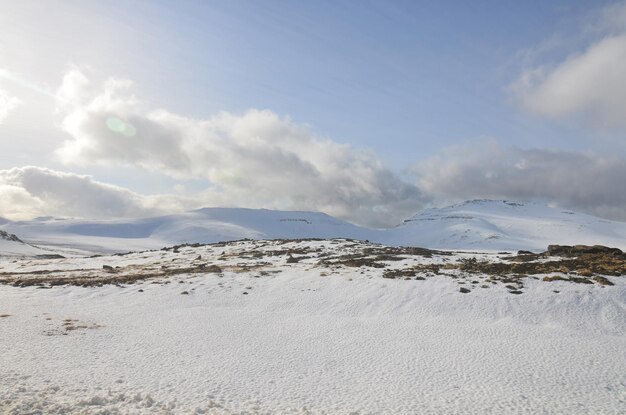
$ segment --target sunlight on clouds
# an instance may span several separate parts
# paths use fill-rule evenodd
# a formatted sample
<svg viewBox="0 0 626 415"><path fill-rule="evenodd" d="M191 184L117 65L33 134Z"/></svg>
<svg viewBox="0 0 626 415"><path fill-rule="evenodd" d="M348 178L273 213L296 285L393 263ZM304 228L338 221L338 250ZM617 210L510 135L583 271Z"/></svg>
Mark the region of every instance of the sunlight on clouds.
<svg viewBox="0 0 626 415"><path fill-rule="evenodd" d="M18 98L10 96L6 91L0 89L0 125L2 124L11 111L17 107L21 102Z"/></svg>
<svg viewBox="0 0 626 415"><path fill-rule="evenodd" d="M112 218L137 217L191 209L199 206L192 201L185 198L166 195L141 195L121 187L99 182L88 176L56 171L42 167L27 166L0 171L0 212L9 219L27 219L43 215L70 216L96 218Z"/></svg>
<svg viewBox="0 0 626 415"><path fill-rule="evenodd" d="M13 220L30 219L39 215L49 210L44 201L32 195L19 185L6 183L3 177L3 172L0 170L0 216Z"/></svg>
<svg viewBox="0 0 626 415"><path fill-rule="evenodd" d="M240 115L223 112L203 120L196 120L163 110L152 110L132 95L130 81L115 79L109 80L96 90L81 72L74 68L64 79L60 92L67 91L79 105L61 107L63 129L71 136L56 153L64 163L79 165L127 165L167 174L175 178L207 180L211 185L202 195L208 205L226 204L247 207L270 207L288 209L320 210L339 217L375 226L394 225L423 206L423 199L414 185L405 182L388 169L371 153L315 136L307 127L299 125L268 110L250 110Z"/></svg>
<svg viewBox="0 0 626 415"><path fill-rule="evenodd" d="M566 59L553 66L543 65L525 70L511 87L522 107L531 112L552 118L571 116L582 117L588 125L605 128L626 128L626 3L611 7L611 15L605 15L601 28L607 32L604 37L592 44L585 50L571 55Z"/></svg>
<svg viewBox="0 0 626 415"><path fill-rule="evenodd" d="M531 150L502 146L496 142L446 150L439 155L419 162L413 170L413 179L405 180L386 168L373 153L315 136L309 128L267 110L250 110L242 114L222 112L201 121L163 110L151 110L131 93L132 83L124 80L110 80L96 88L79 72L65 78L64 85L82 104L63 108L63 128L71 136L56 153L68 165L134 166L152 172L163 173L180 180L201 180L207 183L205 189L191 195L184 206L229 206L320 211L364 225L382 227L395 225L433 201L445 201L479 197L518 199L541 198L571 208L615 219L625 219L622 177L626 176L626 165L622 159L565 151ZM74 78L84 89L72 83Z"/></svg>
<svg viewBox="0 0 626 415"><path fill-rule="evenodd" d="M123 121L120 118L112 116L114 117L108 117L105 122L106 126L112 131L129 137L135 135L136 131L135 127L131 124Z"/></svg>

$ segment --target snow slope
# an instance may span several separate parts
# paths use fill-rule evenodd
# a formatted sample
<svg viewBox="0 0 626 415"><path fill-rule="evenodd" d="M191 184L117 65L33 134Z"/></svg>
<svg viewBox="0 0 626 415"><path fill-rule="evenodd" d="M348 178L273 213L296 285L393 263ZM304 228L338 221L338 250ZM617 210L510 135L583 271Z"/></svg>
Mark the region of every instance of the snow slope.
<svg viewBox="0 0 626 415"><path fill-rule="evenodd" d="M194 263L197 259L221 266L223 273L208 272L147 280L133 284L94 287L56 286L46 289L0 285L0 413L13 415L29 413L62 414L442 414L590 414L621 414L626 406L626 282L623 277L612 277L615 286L525 279L523 295L514 295L502 284L478 286L469 294L459 293L459 278L423 275L424 280L385 279L380 268L336 266L319 268L318 259L338 254L349 255L362 247L349 241L248 242L139 253L122 256L52 260L0 260L0 271L73 269L102 271L102 265L130 267L145 265L156 269ZM289 264L287 255L275 256L277 249L304 249L317 254ZM455 259L443 256L414 259L428 264ZM398 260L388 266L402 267Z"/></svg>
<svg viewBox="0 0 626 415"><path fill-rule="evenodd" d="M290 211L277 211L260 209L226 208L207 208L180 214L140 219L91 221L71 219L42 218L32 221L10 222L0 227L8 231L18 233L24 239L37 244L55 247L73 248L93 252L121 252L159 248L184 243L208 243L243 239L316 238L327 238L348 237L358 239L366 239L379 231L362 228L322 213Z"/></svg>
<svg viewBox="0 0 626 415"><path fill-rule="evenodd" d="M475 200L443 208L426 209L395 228L384 230L369 229L357 226L322 213L281 211L232 208L207 208L181 214L139 219L98 221L46 218L29 221L4 223L0 228L15 234L35 245L80 252L121 252L160 248L182 243L207 243L248 238L252 239L335 238L339 237L373 241L390 245L417 246L442 249L503 250L543 250L550 244L598 244L612 246L626 250L626 223L612 221L551 207L538 203L522 203L493 200Z"/></svg>
<svg viewBox="0 0 626 415"><path fill-rule="evenodd" d="M607 220L588 215L551 207L541 203L529 202L524 203L498 200L473 200L443 208L426 209L385 234L380 241L392 245L417 245L431 248L450 249L529 250L544 251L549 244L573 245L578 244L592 245L596 244L616 247L626 250L626 223Z"/></svg>
<svg viewBox="0 0 626 415"><path fill-rule="evenodd" d="M0 230L0 256L32 256L50 254L50 252L25 243L17 237L4 231Z"/></svg>

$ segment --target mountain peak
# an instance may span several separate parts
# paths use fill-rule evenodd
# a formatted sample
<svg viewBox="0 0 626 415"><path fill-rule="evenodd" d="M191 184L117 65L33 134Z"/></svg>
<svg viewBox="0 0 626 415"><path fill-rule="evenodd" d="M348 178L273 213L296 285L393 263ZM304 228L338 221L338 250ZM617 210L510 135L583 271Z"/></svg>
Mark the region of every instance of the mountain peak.
<svg viewBox="0 0 626 415"><path fill-rule="evenodd" d="M24 243L21 239L19 239L16 235L8 233L8 232L0 230L0 239L13 242Z"/></svg>
<svg viewBox="0 0 626 415"><path fill-rule="evenodd" d="M351 238L398 246L414 246L439 249L544 250L549 244L572 245L605 245L626 249L626 223L611 221L584 214L576 214L537 201L525 202L507 200L476 199L450 206L426 209L394 228L378 230L360 227L322 213L312 212L230 208L206 208L185 213L137 219L115 220L67 220L10 222L2 226L4 239L18 238L8 232L17 234L29 241L36 241L38 246L69 246L91 252L123 252L133 250L154 249L182 243L208 243L244 239Z"/></svg>
<svg viewBox="0 0 626 415"><path fill-rule="evenodd" d="M396 228L394 240L404 244L410 241L430 248L467 249L544 249L547 245L555 243L567 245L584 243L617 246L623 247L626 239L626 224L583 214L578 214L537 201L514 201L508 200L474 199L446 207L425 209Z"/></svg>

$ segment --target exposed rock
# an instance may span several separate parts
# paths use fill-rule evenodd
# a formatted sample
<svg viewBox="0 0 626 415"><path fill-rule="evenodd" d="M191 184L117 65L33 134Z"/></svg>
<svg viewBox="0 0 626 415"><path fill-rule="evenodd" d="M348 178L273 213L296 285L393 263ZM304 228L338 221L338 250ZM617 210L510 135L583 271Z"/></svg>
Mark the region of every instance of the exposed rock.
<svg viewBox="0 0 626 415"><path fill-rule="evenodd" d="M590 246L586 245L576 245L572 246L564 245L549 245L545 254L552 256L570 257L577 256L584 254L600 254L618 256L624 255L620 249L597 245Z"/></svg>
<svg viewBox="0 0 626 415"><path fill-rule="evenodd" d="M66 257L62 255L58 254L42 254L40 255L35 255L34 259L65 259Z"/></svg>
<svg viewBox="0 0 626 415"><path fill-rule="evenodd" d="M8 232L0 230L0 239L4 239L4 240L16 242L21 243L25 243L20 239L16 236L16 235L8 233Z"/></svg>

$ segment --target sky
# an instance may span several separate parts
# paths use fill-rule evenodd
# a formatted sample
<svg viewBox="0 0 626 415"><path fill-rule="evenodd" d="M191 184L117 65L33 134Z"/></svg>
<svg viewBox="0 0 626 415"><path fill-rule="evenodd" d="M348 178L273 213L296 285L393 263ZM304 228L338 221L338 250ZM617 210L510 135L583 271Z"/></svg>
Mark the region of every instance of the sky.
<svg viewBox="0 0 626 415"><path fill-rule="evenodd" d="M41 216L120 218L172 213L207 206L220 206L322 211L363 226L390 227L422 209L475 198L531 199L616 220L626 220L626 2L582 1L216 1L154 1L0 0L0 216L10 219L26 219Z"/></svg>

